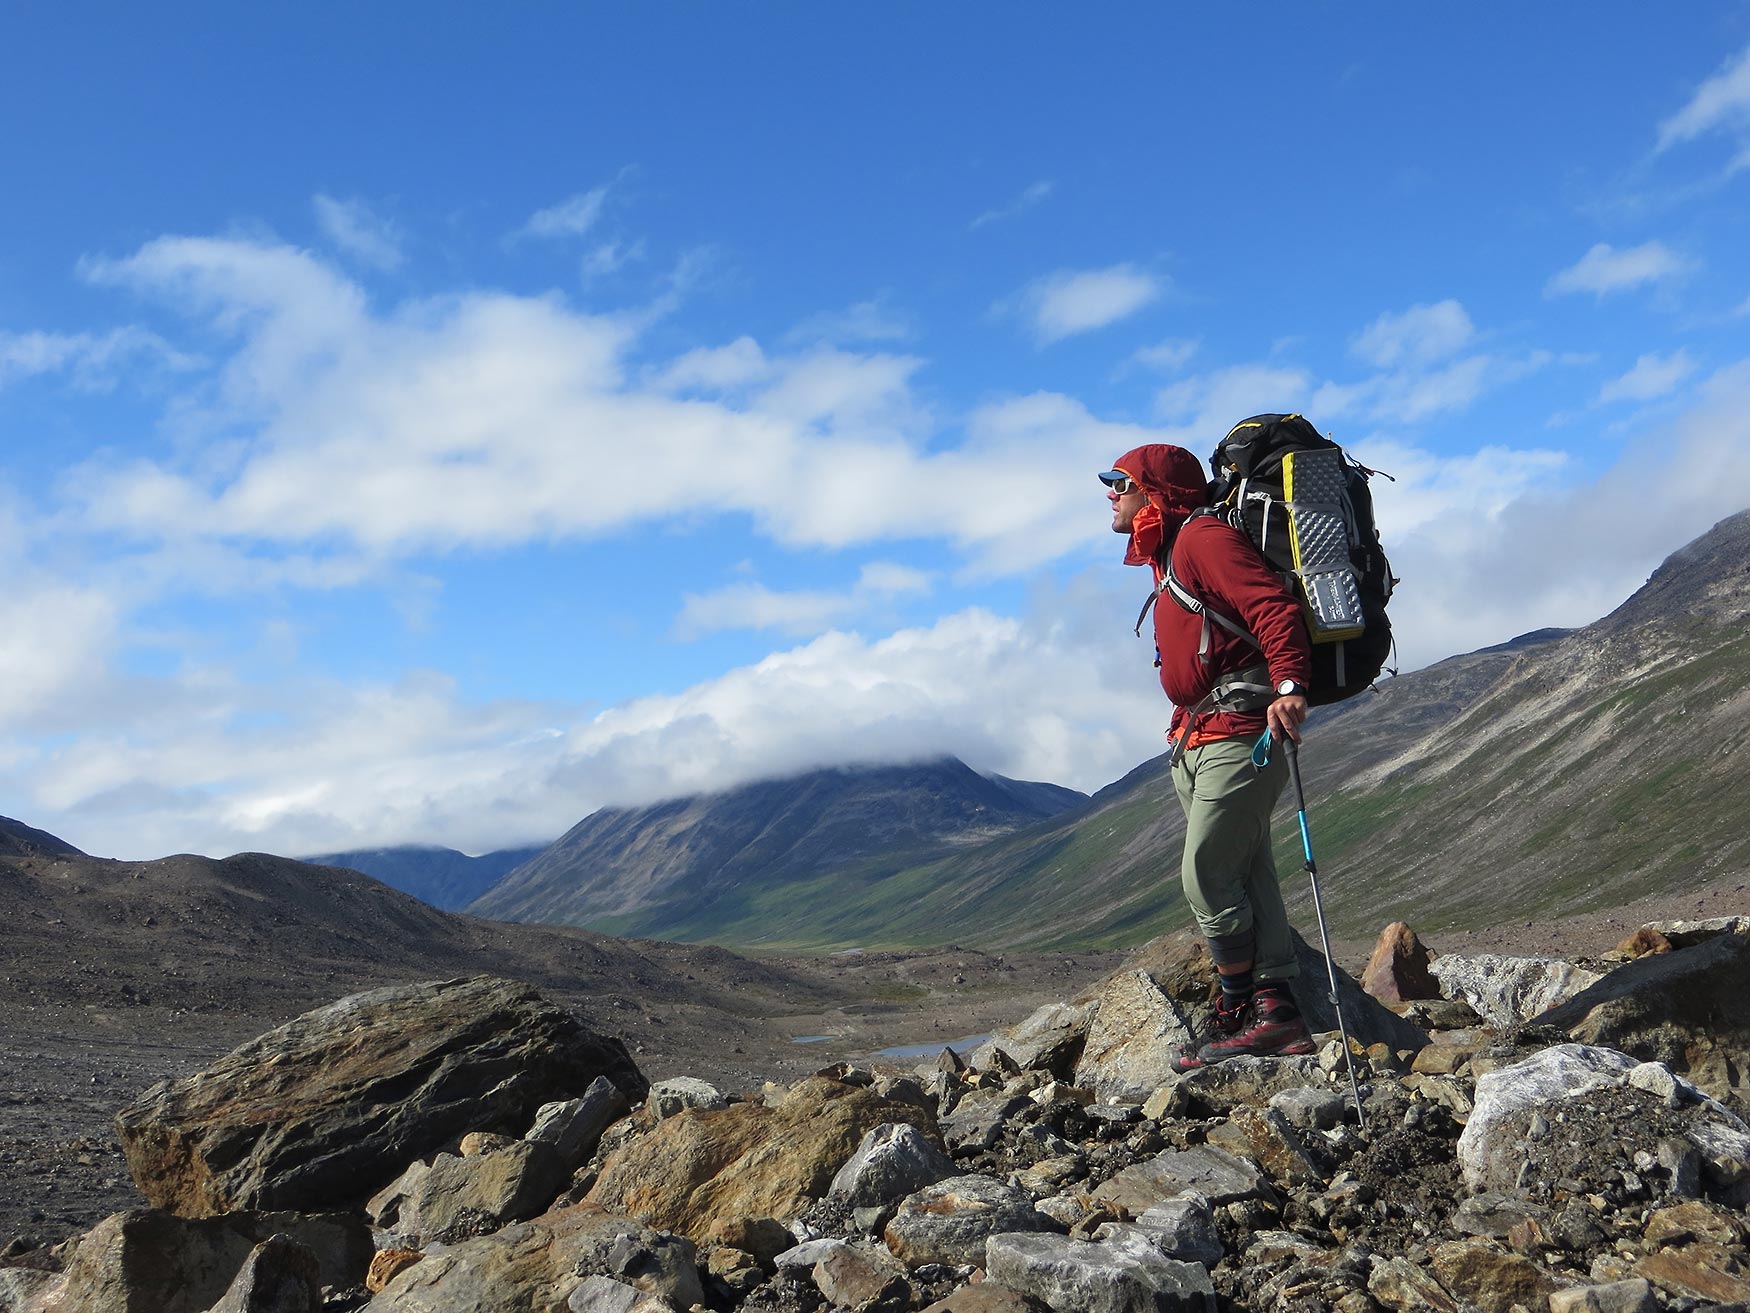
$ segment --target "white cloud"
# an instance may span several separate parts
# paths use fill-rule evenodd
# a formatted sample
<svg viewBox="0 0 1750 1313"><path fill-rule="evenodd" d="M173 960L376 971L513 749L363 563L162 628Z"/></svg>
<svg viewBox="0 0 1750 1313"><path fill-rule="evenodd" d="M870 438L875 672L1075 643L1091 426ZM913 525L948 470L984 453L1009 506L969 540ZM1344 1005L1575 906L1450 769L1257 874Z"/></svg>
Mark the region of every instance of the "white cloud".
<svg viewBox="0 0 1750 1313"><path fill-rule="evenodd" d="M1684 107L1659 126L1658 149L1664 150L1675 144L1691 140L1718 127L1750 128L1750 47L1726 62L1720 71L1702 83Z"/></svg>
<svg viewBox="0 0 1750 1313"><path fill-rule="evenodd" d="M358 199L340 200L320 193L312 199L319 227L334 245L368 265L379 269L392 270L400 265L403 258L401 234L395 225L378 215L364 202Z"/></svg>
<svg viewBox="0 0 1750 1313"><path fill-rule="evenodd" d="M185 372L198 366L197 358L178 351L153 332L130 326L99 334L66 334L42 332L0 333L0 386L25 378L52 373L68 373L78 386L95 389L108 388L124 368L137 362Z"/></svg>
<svg viewBox="0 0 1750 1313"><path fill-rule="evenodd" d="M610 189L609 185L605 184L567 198L532 214L519 233L539 238L563 238L583 236L589 232L601 218Z"/></svg>
<svg viewBox="0 0 1750 1313"><path fill-rule="evenodd" d="M1048 198L1056 186L1051 180L1040 180L1031 184L1014 200L1005 205L984 212L971 221L968 229L976 230L991 223L1012 218L1036 206Z"/></svg>
<svg viewBox="0 0 1750 1313"><path fill-rule="evenodd" d="M740 582L704 594L686 593L674 627L677 636L687 641L730 630L772 631L792 637L813 636L897 597L929 593L934 576L926 572L888 562L865 563L855 584L838 590L775 591L755 582Z"/></svg>
<svg viewBox="0 0 1750 1313"><path fill-rule="evenodd" d="M1177 373L1185 367L1199 350L1200 344L1197 340L1177 339L1166 339L1151 346L1141 348L1134 352L1125 363L1165 374Z"/></svg>
<svg viewBox="0 0 1750 1313"><path fill-rule="evenodd" d="M1042 345L1113 324L1159 299L1165 287L1162 279L1127 262L1102 269L1079 271L1061 271L1036 280L1011 301L997 308L1022 313L1030 322L1036 339Z"/></svg>
<svg viewBox="0 0 1750 1313"><path fill-rule="evenodd" d="M1403 312L1383 314L1359 334L1350 347L1357 357L1378 368L1426 364L1454 354L1469 344L1475 335L1475 329L1463 306L1455 300L1450 299L1429 305L1416 305Z"/></svg>
<svg viewBox="0 0 1750 1313"><path fill-rule="evenodd" d="M723 347L694 349L677 358L658 375L659 386L670 391L700 390L725 391L763 380L770 376L772 368L758 343L750 337L743 336Z"/></svg>
<svg viewBox="0 0 1750 1313"><path fill-rule="evenodd" d="M1597 243L1574 265L1552 277L1546 286L1545 295L1589 292L1601 298L1614 292L1631 289L1646 284L1674 279L1691 272L1691 263L1657 240L1620 251L1606 243Z"/></svg>
<svg viewBox="0 0 1750 1313"><path fill-rule="evenodd" d="M1598 398L1601 403L1620 401L1649 401L1668 394L1695 372L1697 366L1684 349L1666 356L1650 353L1640 356L1633 367L1623 375L1603 385Z"/></svg>
<svg viewBox="0 0 1750 1313"><path fill-rule="evenodd" d="M859 343L908 341L916 335L909 317L889 306L884 296L878 296L836 311L821 312L807 317L784 335L783 341L790 344L819 344L845 346Z"/></svg>
<svg viewBox="0 0 1750 1313"><path fill-rule="evenodd" d="M662 517L662 509L620 492L655 451L703 474L700 501L724 513L746 512L767 535L786 546L843 546L903 538L947 539L981 571L1016 574L1099 537L1087 477L1128 447L1170 434L1097 420L1076 402L1047 395L994 402L966 416L962 442L948 442L910 382L924 362L914 357L823 348L770 358L749 338L634 373L624 363L649 317L582 314L558 300L484 292L411 302L374 314L359 288L304 251L237 241L166 237L124 260L92 263L91 278L164 298L234 338L213 387L183 399L182 420L237 437L222 463L90 462L68 478L69 495L87 525L183 547L199 542L305 548L315 557L396 559L417 552L599 537ZM799 479L818 493L800 506L788 492ZM711 400L672 393L713 389L740 394ZM989 484L992 496L969 501L965 488Z"/></svg>
<svg viewBox="0 0 1750 1313"><path fill-rule="evenodd" d="M582 264L582 275L586 281L609 276L630 264L643 259L645 255L645 243L641 238L633 241L615 240L599 244L584 257Z"/></svg>

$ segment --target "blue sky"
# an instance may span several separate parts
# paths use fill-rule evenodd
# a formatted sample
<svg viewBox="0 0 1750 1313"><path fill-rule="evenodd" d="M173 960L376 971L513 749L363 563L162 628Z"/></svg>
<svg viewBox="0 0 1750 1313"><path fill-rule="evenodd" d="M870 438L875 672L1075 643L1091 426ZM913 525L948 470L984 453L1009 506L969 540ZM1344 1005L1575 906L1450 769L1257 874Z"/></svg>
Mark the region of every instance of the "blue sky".
<svg viewBox="0 0 1750 1313"><path fill-rule="evenodd" d="M1671 550L1750 501L1750 6L1521 6L1101 6L533 5L385 5L11 8L0 33L0 811L112 857L440 842L473 851L552 838L590 811L827 763L954 752L979 768L1095 789L1159 749L1168 709L1129 622L1147 583L1121 565L1095 472L1137 441L1175 441L1202 455L1245 414L1299 409L1395 479L1376 494L1402 591L1393 608L1406 665L1609 611Z"/></svg>

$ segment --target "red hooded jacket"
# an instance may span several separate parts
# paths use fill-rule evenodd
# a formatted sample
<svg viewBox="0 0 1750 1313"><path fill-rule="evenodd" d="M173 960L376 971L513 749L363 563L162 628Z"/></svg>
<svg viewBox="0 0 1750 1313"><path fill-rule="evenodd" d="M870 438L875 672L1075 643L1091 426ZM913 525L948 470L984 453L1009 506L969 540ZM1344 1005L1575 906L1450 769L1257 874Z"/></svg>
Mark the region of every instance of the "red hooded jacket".
<svg viewBox="0 0 1750 1313"><path fill-rule="evenodd" d="M1127 547L1126 564L1150 566L1157 587L1169 552L1177 578L1191 594L1240 624L1258 639L1262 652L1218 624L1211 624L1207 665L1198 655L1205 622L1179 605L1168 592L1161 594L1152 610L1162 685L1175 707L1170 732L1177 733L1188 711L1208 695L1219 678L1264 660L1273 686L1288 678L1306 686L1311 676L1309 643L1298 600L1241 531L1214 517L1201 517L1186 525L1191 512L1208 503L1208 487L1200 462L1182 447L1151 443L1126 452L1113 466L1135 480L1147 495L1149 504L1137 513ZM1192 730L1197 741L1261 732L1267 726L1264 712L1208 712Z"/></svg>

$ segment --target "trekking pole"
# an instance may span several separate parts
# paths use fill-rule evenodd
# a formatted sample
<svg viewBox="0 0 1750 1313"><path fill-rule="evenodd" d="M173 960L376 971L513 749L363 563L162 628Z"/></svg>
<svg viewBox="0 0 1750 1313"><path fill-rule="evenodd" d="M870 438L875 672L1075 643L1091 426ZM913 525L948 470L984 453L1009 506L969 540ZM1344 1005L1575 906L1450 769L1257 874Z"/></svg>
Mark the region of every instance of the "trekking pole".
<svg viewBox="0 0 1750 1313"><path fill-rule="evenodd" d="M1339 997L1334 962L1322 906L1322 897L1310 838L1303 787L1298 764L1298 745L1293 739L1283 736L1296 798L1298 821L1305 859L1305 869L1310 878L1314 907L1327 966L1329 985L1329 998L1336 1016L1359 1126L1364 1139L1367 1134L1365 1117L1356 1077L1354 1059Z"/></svg>

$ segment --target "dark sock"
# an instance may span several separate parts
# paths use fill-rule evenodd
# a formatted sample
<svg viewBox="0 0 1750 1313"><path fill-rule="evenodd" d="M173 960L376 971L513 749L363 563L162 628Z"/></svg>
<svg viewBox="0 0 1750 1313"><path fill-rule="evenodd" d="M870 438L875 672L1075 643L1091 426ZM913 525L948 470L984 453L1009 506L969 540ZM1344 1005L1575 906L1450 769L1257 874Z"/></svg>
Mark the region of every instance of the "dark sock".
<svg viewBox="0 0 1750 1313"><path fill-rule="evenodd" d="M1224 1007L1230 1010L1240 1005L1253 994L1255 985L1253 971L1230 974L1220 974L1219 979Z"/></svg>

